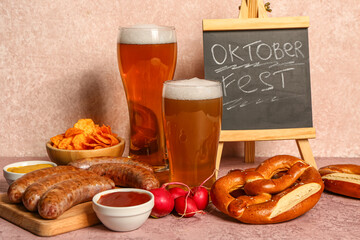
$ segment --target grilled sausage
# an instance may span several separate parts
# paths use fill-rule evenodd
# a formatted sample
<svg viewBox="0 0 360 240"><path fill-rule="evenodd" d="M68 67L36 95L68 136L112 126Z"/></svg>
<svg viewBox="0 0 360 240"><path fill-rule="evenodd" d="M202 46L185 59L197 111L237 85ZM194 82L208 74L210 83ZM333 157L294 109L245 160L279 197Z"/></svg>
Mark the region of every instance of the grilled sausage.
<svg viewBox="0 0 360 240"><path fill-rule="evenodd" d="M44 194L40 199L38 205L38 211L41 217L48 219L55 219L63 213L70 208L75 205L83 202L90 201L94 195L98 193L115 187L114 182L110 179L105 177L97 176L93 176L91 177L85 177L74 179L67 180L59 183L55 185Z"/></svg>
<svg viewBox="0 0 360 240"><path fill-rule="evenodd" d="M37 205L42 195L53 186L60 182L67 180L76 178L81 177L98 176L98 175L92 172L84 170L80 170L78 171L73 171L60 173L48 176L43 178L27 187L22 197L22 201L24 206L30 211L36 211L37 209Z"/></svg>
<svg viewBox="0 0 360 240"><path fill-rule="evenodd" d="M153 170L152 166L146 163L131 159L132 158L122 157L92 157L94 158L89 158L81 159L71 162L68 165L77 167L83 169L87 169L92 166L97 164L108 163L119 163L131 165L139 166L144 168L152 172L153 172Z"/></svg>
<svg viewBox="0 0 360 240"><path fill-rule="evenodd" d="M115 163L106 163L102 164L92 165L88 170L94 172L101 176L105 176L110 178L114 181L117 186L130 187L139 188L149 190L155 188L159 188L160 184L154 173L147 170L139 166L135 166L123 164Z"/></svg>
<svg viewBox="0 0 360 240"><path fill-rule="evenodd" d="M28 173L14 181L9 187L7 193L10 202L15 203L20 203L22 198L23 193L25 192L26 188L35 182L39 181L38 180L51 175L63 172L74 171L78 171L79 169L75 167L71 166L56 166L58 167L53 167L42 169L41 169Z"/></svg>

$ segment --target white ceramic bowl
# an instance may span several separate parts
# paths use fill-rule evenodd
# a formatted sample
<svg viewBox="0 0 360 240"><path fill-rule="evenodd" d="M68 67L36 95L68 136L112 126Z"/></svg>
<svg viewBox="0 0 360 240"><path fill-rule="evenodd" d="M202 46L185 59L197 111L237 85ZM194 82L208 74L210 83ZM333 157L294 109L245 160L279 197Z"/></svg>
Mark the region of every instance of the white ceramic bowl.
<svg viewBox="0 0 360 240"><path fill-rule="evenodd" d="M154 205L154 195L150 192L146 190L133 188L124 188L120 189L113 189L101 192L95 195L92 200L93 204L93 208L97 216L104 225L111 230L116 231L131 231L136 229L143 225L145 221L149 218L151 212ZM105 206L97 203L101 196L113 192L131 192L146 193L151 197L149 201L145 203L139 205L126 207L115 207Z"/></svg>
<svg viewBox="0 0 360 240"><path fill-rule="evenodd" d="M31 165L42 164L50 164L53 166L57 166L57 164L53 162L47 161L21 161L23 162L18 162L7 165L3 168L3 174L5 178L9 185L14 181L19 178L26 174L24 173L16 173L7 171L8 168L13 167L27 166Z"/></svg>

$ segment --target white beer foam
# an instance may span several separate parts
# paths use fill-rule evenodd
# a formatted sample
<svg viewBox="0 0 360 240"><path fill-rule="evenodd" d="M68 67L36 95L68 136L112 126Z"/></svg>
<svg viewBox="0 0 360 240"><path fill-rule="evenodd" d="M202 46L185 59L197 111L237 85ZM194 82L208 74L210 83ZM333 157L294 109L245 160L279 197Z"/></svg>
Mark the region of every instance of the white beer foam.
<svg viewBox="0 0 360 240"><path fill-rule="evenodd" d="M176 37L175 30L170 27L162 26L151 24L143 24L141 25L136 25L129 27L121 28L121 32L119 32L118 38L117 42L127 44L153 44L176 43Z"/></svg>
<svg viewBox="0 0 360 240"><path fill-rule="evenodd" d="M166 82L166 85L163 90L163 95L165 98L179 100L202 100L218 98L222 97L222 90L220 82L211 81L197 78L191 78L193 79L179 80L175 80Z"/></svg>

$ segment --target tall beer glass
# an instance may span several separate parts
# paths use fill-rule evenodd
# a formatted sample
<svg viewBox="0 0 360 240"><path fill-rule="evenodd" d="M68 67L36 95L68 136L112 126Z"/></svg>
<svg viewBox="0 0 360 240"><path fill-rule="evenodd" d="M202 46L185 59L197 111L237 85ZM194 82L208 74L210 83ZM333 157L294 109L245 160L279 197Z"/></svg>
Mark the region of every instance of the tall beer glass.
<svg viewBox="0 0 360 240"><path fill-rule="evenodd" d="M120 28L117 47L118 63L122 80L126 94L130 118L130 146L129 153L130 157L150 164L154 167L156 171L167 169L167 161L164 135L161 115L162 87L164 81L173 79L176 64L177 54L177 47L175 29L171 27L152 25L136 25L136 26Z"/></svg>
<svg viewBox="0 0 360 240"><path fill-rule="evenodd" d="M203 181L213 174L216 166L216 158L221 126L222 112L222 90L220 82L216 82L194 78L189 80L178 80L168 81L164 83L163 94L163 114L170 169L170 175L171 181L176 181L183 182L192 187L200 185ZM204 185L209 187L215 182L215 173L212 178Z"/></svg>

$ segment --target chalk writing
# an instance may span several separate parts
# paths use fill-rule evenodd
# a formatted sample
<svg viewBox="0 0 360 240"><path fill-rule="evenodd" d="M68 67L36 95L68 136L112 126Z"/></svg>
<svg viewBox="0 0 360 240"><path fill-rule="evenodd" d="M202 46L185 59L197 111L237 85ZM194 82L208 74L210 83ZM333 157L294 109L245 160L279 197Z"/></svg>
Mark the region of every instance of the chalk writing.
<svg viewBox="0 0 360 240"><path fill-rule="evenodd" d="M301 127L312 127L312 121L310 79L308 37L307 29L273 29L269 30L244 30L204 32L204 62L205 78L221 81L223 91L223 114L222 129L226 130L239 129L271 129Z"/></svg>
<svg viewBox="0 0 360 240"><path fill-rule="evenodd" d="M242 46L238 44L228 44L214 43L211 47L211 55L213 63L220 66L212 71L216 74L220 74L223 87L223 96L228 97L227 88L237 89L241 92L247 94L253 93L259 91L276 91L275 87L276 81L279 82L279 86L284 89L286 88L286 82L287 72L294 71L297 66L305 65L302 61L305 57L302 42L298 40L291 42L286 42L282 44L278 42L266 43L261 40L256 40ZM234 100L225 98L224 106L231 105L225 109L230 110L237 106L241 107L248 106L250 103L246 101L239 104L239 99ZM248 68L261 68L261 72L254 74L244 74L237 72ZM252 103L259 104L267 101L260 98ZM258 81L260 84L254 84L253 81ZM275 94L273 98L279 100Z"/></svg>

